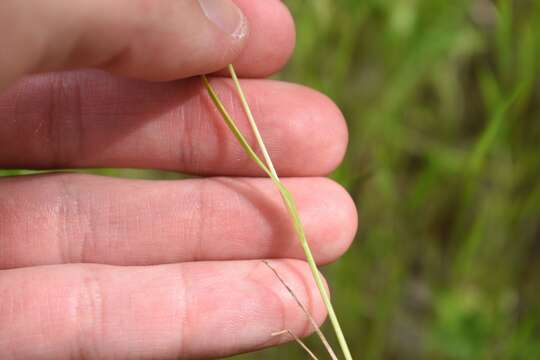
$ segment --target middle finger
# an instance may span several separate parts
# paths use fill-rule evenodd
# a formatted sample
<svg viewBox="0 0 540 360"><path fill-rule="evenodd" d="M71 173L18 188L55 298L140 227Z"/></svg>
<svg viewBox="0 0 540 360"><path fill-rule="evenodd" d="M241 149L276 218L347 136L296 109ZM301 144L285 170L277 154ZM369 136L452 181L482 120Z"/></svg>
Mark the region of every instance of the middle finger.
<svg viewBox="0 0 540 360"><path fill-rule="evenodd" d="M234 260L278 257L291 258L303 258L303 254L278 192L269 179L242 178L222 178L173 181L151 181L118 179L86 175L62 174L43 175L0 179L0 269L63 263L97 263L119 265L145 265L204 260ZM354 205L346 191L334 182L323 178L293 178L283 180L297 200L300 214L316 259L320 264L334 261L350 244L356 231L357 217Z"/></svg>

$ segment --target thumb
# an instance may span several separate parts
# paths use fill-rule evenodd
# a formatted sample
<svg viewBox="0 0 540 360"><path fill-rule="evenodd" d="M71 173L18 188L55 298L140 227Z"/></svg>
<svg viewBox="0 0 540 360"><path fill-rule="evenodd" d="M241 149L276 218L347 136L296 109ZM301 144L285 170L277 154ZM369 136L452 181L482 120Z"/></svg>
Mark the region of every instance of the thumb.
<svg viewBox="0 0 540 360"><path fill-rule="evenodd" d="M169 80L217 71L233 61L242 50L248 36L248 24L245 16L232 0L48 0L2 0L0 4L0 69L0 90L16 78L29 73L66 69L96 67L111 71L118 74L150 80Z"/></svg>

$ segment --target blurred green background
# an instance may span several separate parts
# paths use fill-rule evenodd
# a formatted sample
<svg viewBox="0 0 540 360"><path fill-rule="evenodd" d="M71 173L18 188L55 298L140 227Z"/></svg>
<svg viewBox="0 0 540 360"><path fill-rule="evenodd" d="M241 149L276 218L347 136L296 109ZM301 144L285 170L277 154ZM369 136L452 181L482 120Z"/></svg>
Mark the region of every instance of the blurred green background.
<svg viewBox="0 0 540 360"><path fill-rule="evenodd" d="M291 63L280 78L317 88L339 103L349 123L351 137L348 157L334 177L349 189L360 210L360 232L355 245L343 259L326 269L333 288L335 304L357 359L540 359L540 1L434 0L288 0L297 22L298 46ZM295 344L236 359L307 359ZM315 337L309 344L324 355Z"/></svg>
<svg viewBox="0 0 540 360"><path fill-rule="evenodd" d="M298 44L293 60L279 78L311 86L330 96L343 110L350 126L350 147L346 160L333 176L348 189L356 201L361 215L361 227L357 241L341 261L324 269L332 285L336 306L356 359L540 359L540 10L540 1L435 0L287 0L297 22ZM306 355L294 344L233 359L306 359ZM101 174L131 177L176 177L170 174L128 170L98 170ZM307 343L320 354L325 354L315 337Z"/></svg>

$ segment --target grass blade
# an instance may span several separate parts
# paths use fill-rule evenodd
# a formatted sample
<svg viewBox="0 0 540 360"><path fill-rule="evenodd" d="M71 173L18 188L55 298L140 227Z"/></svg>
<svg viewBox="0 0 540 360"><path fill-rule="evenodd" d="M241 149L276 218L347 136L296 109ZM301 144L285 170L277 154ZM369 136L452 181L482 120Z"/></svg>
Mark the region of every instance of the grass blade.
<svg viewBox="0 0 540 360"><path fill-rule="evenodd" d="M233 65L230 63L228 67L236 89L241 101L244 111L247 117L260 149L262 153L268 167L271 173L278 179L278 176L272 161L265 144L259 131L250 107L244 92L241 86Z"/></svg>
<svg viewBox="0 0 540 360"><path fill-rule="evenodd" d="M260 159L253 149L251 147L241 132L228 112L223 105L217 94L209 82L207 77L203 75L202 77L203 83L205 86L211 99L215 105L222 116L227 125L238 141L244 150L252 160L256 162L259 167L264 171L272 178L272 173Z"/></svg>
<svg viewBox="0 0 540 360"><path fill-rule="evenodd" d="M304 252L316 284L326 308L337 338L346 360L353 360L345 337L325 286L308 243L305 233L296 205L292 196L288 190L282 183L274 170L270 170L271 160L266 150L268 166L262 161L245 138L230 115L225 108L209 81L207 77L203 75L202 79L211 99L217 108L227 125L248 155L272 180L278 189L290 216L294 227ZM261 150L264 154L265 147L255 122L250 120L250 124L255 134L259 133L258 140L262 144ZM249 107L243 91L239 91L239 95L245 109ZM232 64L228 69L232 69L231 74L236 80L235 82L237 89L241 87L234 71ZM248 110L250 114L252 110Z"/></svg>
<svg viewBox="0 0 540 360"><path fill-rule="evenodd" d="M274 180L279 189L286 206L292 219L294 227L301 243L307 260L309 264L323 301L326 307L340 345L347 360L352 360L352 356L336 315L334 309L319 272L311 250L293 198L289 191L280 181L264 142L261 136L244 92L240 84L233 65L229 64L228 68L243 106L244 110L265 160L268 168L275 179ZM330 349L330 356L334 352Z"/></svg>

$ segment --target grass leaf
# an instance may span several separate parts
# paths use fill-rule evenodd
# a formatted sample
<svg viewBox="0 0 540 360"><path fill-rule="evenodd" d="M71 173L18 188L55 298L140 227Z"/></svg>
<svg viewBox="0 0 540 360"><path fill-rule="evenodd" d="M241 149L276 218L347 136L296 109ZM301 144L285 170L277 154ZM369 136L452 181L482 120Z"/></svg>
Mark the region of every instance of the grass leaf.
<svg viewBox="0 0 540 360"><path fill-rule="evenodd" d="M302 247L307 261L311 270L313 277L326 308L337 338L346 360L353 360L347 343L323 280L317 266L308 242L305 233L295 202L291 194L280 180L274 168L252 114L233 67L231 64L229 69L251 126L267 162L266 165L259 157L248 142L237 126L234 120L225 108L206 76L202 76L203 83L207 90L211 99L222 116L225 122L236 138L246 153L272 180L278 189L289 214L294 228Z"/></svg>

